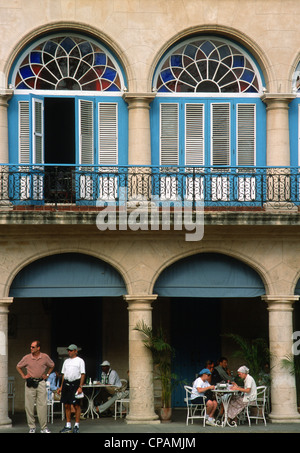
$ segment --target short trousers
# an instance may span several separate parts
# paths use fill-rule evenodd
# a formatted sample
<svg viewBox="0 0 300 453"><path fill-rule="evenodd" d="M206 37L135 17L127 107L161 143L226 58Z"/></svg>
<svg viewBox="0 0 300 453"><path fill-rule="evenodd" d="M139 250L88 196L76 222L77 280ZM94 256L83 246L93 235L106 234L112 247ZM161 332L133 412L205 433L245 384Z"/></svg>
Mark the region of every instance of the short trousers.
<svg viewBox="0 0 300 453"><path fill-rule="evenodd" d="M61 395L61 403L67 404L76 405L80 404L80 400L75 398L75 395L77 391L80 384L80 378L79 380L71 381L64 380L63 383Z"/></svg>

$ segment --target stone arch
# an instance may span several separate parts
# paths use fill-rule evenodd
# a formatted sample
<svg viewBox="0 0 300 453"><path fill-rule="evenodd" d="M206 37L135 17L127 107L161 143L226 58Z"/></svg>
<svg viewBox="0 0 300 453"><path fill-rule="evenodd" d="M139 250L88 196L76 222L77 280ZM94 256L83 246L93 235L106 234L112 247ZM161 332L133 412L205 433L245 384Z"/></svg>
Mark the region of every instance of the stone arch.
<svg viewBox="0 0 300 453"><path fill-rule="evenodd" d="M203 248L205 249L191 251L186 253L181 253L177 255L171 257L166 261L159 267L157 269L153 276L151 283L151 292L153 292L157 281L160 276L167 268L183 259L196 255L206 254L210 253L213 254L217 254L230 257L243 263L258 274L264 285L266 294L272 293L272 284L269 278L267 270L258 262L240 253L235 252L221 249L221 248L213 249L215 248Z"/></svg>
<svg viewBox="0 0 300 453"><path fill-rule="evenodd" d="M74 22L62 21L43 25L33 29L15 43L11 49L7 57L6 63L3 70L5 79L7 83L11 69L16 59L25 47L38 38L54 32L67 31L71 31L81 33L91 37L96 40L101 41L117 56L124 71L126 80L128 81L135 81L136 79L132 73L132 68L128 59L124 51L119 44L115 42L112 38L102 31L91 26L80 22Z"/></svg>
<svg viewBox="0 0 300 453"><path fill-rule="evenodd" d="M75 253L73 254L80 254L84 256L89 256L99 260L105 263L113 268L119 274L123 281L127 293L127 289L129 284L128 279L126 275L126 271L120 266L118 262L106 256L102 255L100 256L94 253L89 250L88 251L81 248L66 248L62 249L58 249L46 252L40 252L30 256L23 260L18 263L14 268L9 271L7 281L3 283L4 289L4 293L3 297L8 297L11 286L18 274L28 266L29 266L39 260L58 255Z"/></svg>
<svg viewBox="0 0 300 453"><path fill-rule="evenodd" d="M153 90L152 83L154 74L160 60L169 48L183 40L198 34L209 34L231 39L244 46L256 60L264 76L267 90L272 91L272 84L275 79L272 66L264 52L256 42L237 29L215 24L217 25L202 25L190 27L181 31L166 41L157 53L153 61L149 71L147 84L149 92Z"/></svg>

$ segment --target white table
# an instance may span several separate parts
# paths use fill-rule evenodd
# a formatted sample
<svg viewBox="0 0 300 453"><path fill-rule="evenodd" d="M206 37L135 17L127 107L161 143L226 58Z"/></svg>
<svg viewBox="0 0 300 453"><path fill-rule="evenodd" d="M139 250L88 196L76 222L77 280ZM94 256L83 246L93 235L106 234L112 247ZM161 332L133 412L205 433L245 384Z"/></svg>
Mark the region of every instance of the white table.
<svg viewBox="0 0 300 453"><path fill-rule="evenodd" d="M82 415L87 417L91 416L93 420L95 416L99 419L99 414L96 410L96 405L95 407L94 401L97 396L102 388L107 388L109 387L113 389L115 386L107 384L95 383L91 384L85 384L81 387L84 389L90 389L92 391L88 392L84 390L84 394L87 399L88 403L88 406L86 410Z"/></svg>
<svg viewBox="0 0 300 453"><path fill-rule="evenodd" d="M237 426L236 422L232 421L234 422L229 423L228 418L228 409L230 401L232 396L237 394L240 393L236 390L226 389L216 389L211 391L215 393L216 397L218 403L222 403L224 408L224 413L223 420L221 421L217 421L216 424L221 426L224 427L227 425L231 427L235 427Z"/></svg>

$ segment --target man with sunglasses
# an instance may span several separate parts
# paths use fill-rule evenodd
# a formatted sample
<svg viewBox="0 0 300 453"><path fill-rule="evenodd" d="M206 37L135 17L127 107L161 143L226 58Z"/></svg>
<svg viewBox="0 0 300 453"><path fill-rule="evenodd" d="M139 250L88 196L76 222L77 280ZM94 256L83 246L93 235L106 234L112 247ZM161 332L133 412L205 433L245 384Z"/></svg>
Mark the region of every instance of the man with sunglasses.
<svg viewBox="0 0 300 453"><path fill-rule="evenodd" d="M81 411L80 399L83 395L82 387L85 379L85 361L80 357L78 357L78 348L75 344L71 344L67 349L68 354L68 358L64 361L62 369L62 379L61 386L58 390L58 393L61 393L61 403L64 404L66 416L66 424L60 432L63 433L79 433L79 427ZM71 421L71 409L73 405L75 409L75 424L72 432Z"/></svg>
<svg viewBox="0 0 300 453"><path fill-rule="evenodd" d="M36 433L36 426L34 414L34 405L36 404L38 418L41 429L41 433L51 433L47 427L47 394L46 381L48 378L54 367L54 363L50 357L46 354L41 352L41 346L40 342L36 340L31 343L31 353L24 356L17 365L16 368L22 378L26 380L25 391L25 410L30 433Z"/></svg>

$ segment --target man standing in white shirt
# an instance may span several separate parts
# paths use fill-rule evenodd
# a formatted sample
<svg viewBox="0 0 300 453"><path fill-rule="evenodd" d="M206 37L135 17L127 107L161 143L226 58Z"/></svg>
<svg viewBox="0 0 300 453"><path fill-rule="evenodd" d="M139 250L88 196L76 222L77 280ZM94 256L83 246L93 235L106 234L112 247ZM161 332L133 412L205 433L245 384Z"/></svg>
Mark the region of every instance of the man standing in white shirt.
<svg viewBox="0 0 300 453"><path fill-rule="evenodd" d="M75 344L71 344L67 349L69 358L63 363L62 372L62 381L60 389L58 389L58 393L61 393L61 403L64 403L66 418L66 426L59 432L64 433L68 433L72 432L71 419L71 406L75 406L75 424L73 429L73 433L79 433L79 426L81 411L80 398L77 397L84 393L82 393L82 389L85 379L85 363L83 359L77 356L78 352L78 348Z"/></svg>

